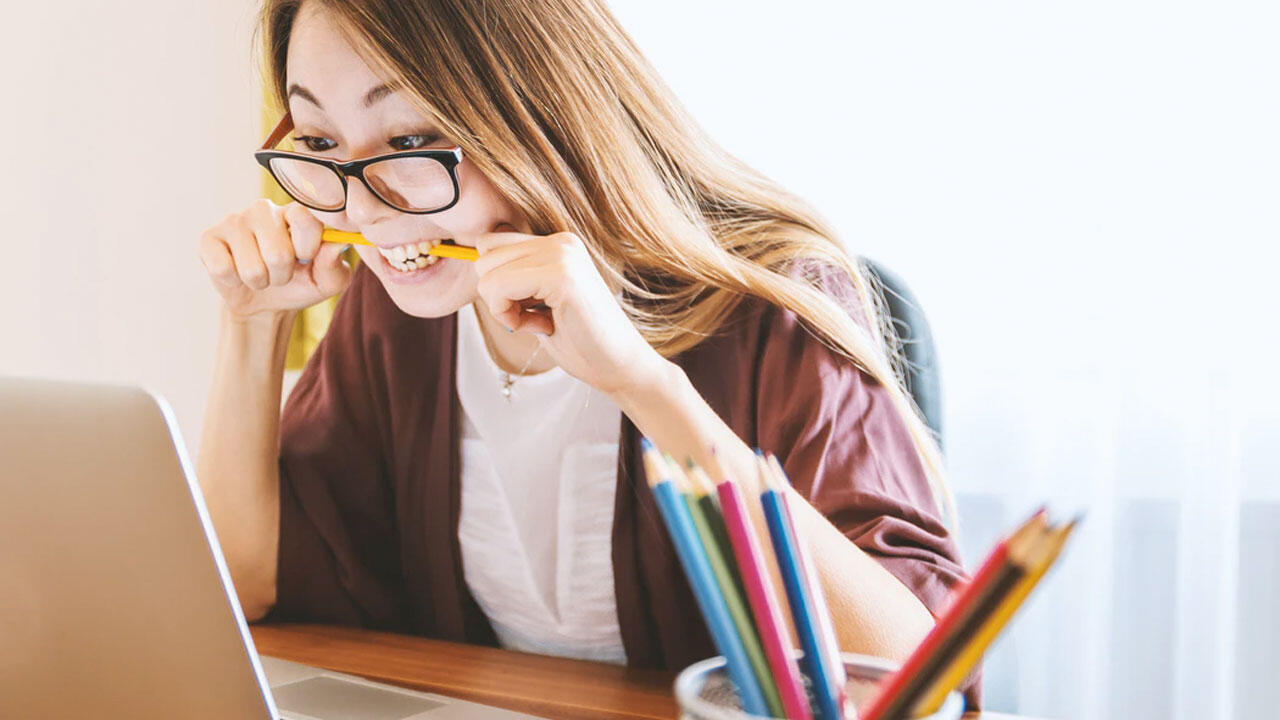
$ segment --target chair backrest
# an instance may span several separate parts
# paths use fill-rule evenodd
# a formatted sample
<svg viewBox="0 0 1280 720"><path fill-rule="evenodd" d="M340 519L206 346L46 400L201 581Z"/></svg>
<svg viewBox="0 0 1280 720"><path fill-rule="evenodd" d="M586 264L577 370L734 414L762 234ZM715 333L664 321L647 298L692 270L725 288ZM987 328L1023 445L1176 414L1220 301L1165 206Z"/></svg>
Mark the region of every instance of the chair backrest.
<svg viewBox="0 0 1280 720"><path fill-rule="evenodd" d="M942 398L937 355L928 321L917 299L900 277L879 263L867 258L862 258L866 267L880 286L885 308L896 331L904 364L906 387L921 412L927 425L933 430L941 448L943 439L942 430Z"/></svg>

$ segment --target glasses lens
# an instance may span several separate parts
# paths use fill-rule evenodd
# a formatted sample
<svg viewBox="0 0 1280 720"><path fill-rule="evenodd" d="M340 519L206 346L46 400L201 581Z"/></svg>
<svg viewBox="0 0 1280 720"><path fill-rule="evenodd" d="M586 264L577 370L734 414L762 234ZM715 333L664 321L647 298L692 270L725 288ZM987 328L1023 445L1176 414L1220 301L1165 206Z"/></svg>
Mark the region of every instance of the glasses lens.
<svg viewBox="0 0 1280 720"><path fill-rule="evenodd" d="M388 203L402 210L417 211L428 211L445 207L454 201L455 188L449 171L443 164L433 159L421 157L402 157L389 159L372 164L365 169L365 177L374 191Z"/></svg>
<svg viewBox="0 0 1280 720"><path fill-rule="evenodd" d="M292 197L305 205L320 209L336 209L344 206L345 190L340 178L333 170L320 164L289 158L271 158L270 163L274 175L283 187Z"/></svg>

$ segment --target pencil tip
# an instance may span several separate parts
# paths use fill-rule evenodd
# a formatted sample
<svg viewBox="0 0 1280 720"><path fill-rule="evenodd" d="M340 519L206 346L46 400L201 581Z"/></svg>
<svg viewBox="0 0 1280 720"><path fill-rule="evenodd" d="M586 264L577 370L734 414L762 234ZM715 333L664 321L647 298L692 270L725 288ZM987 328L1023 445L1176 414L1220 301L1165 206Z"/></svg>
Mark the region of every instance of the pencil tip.
<svg viewBox="0 0 1280 720"><path fill-rule="evenodd" d="M772 491L777 490L776 478L773 477L773 473L764 456L760 455L758 459L757 477L763 490Z"/></svg>

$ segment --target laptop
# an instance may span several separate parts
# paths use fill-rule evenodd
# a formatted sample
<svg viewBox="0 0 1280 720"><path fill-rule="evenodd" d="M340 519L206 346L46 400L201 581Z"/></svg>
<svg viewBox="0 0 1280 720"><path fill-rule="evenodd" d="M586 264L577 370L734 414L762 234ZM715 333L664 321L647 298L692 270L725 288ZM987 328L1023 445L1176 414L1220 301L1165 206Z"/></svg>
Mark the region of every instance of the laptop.
<svg viewBox="0 0 1280 720"><path fill-rule="evenodd" d="M0 377L0 718L128 718L345 720L514 720L533 716L383 684L257 654L170 407L160 395L133 387Z"/></svg>

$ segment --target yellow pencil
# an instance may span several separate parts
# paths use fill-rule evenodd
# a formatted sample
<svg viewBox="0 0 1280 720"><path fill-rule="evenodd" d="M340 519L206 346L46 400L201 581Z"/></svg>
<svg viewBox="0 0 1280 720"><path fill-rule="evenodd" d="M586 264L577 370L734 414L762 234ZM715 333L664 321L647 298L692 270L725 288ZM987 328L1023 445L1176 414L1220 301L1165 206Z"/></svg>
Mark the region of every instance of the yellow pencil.
<svg viewBox="0 0 1280 720"><path fill-rule="evenodd" d="M428 251L429 255L452 258L469 261L475 261L478 257L477 249L464 246L439 244L434 246ZM322 242L345 243L368 245L373 245L359 233L338 230L331 228L325 228L322 233Z"/></svg>
<svg viewBox="0 0 1280 720"><path fill-rule="evenodd" d="M952 662L927 691L915 708L915 716L928 715L937 712L951 690L959 686L976 666L985 652L1053 564L1078 522L1078 518L1057 528L1053 528L1041 544L1030 564L1030 570L978 630Z"/></svg>

